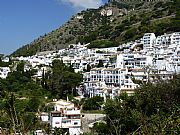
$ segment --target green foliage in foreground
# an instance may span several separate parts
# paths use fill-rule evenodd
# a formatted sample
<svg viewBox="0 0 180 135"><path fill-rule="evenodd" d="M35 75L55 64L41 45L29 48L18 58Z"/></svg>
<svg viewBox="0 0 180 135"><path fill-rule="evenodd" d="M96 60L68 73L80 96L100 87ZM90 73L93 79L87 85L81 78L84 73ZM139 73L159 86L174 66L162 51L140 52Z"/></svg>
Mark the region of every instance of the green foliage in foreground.
<svg viewBox="0 0 180 135"><path fill-rule="evenodd" d="M44 98L48 93L44 90L42 88L38 83L34 82L31 78L31 76L35 75L33 71L28 71L24 72L24 64L25 63L21 62L17 65L17 71L12 72L7 75L9 76L5 79L0 79L0 127L6 130L7 134L13 133L20 132L24 134L32 130L34 130L38 129L41 125L37 116L37 114L42 108L46 102Z"/></svg>
<svg viewBox="0 0 180 135"><path fill-rule="evenodd" d="M74 73L72 66L67 66L58 60L53 61L52 72L48 73L49 74L44 74L42 80L36 79L32 79L32 78L36 71L33 70L29 71L24 71L24 62L20 62L17 66L17 71L9 73L7 79L0 79L0 127L6 130L7 134L19 132L26 134L31 131L38 129L42 129L47 127L41 124L37 115L39 112L44 111L48 112L52 110L52 106L50 103L47 107L48 98L46 101L45 97L53 97L58 96L58 98L66 97L68 92L72 94L76 93L74 89L77 85L81 81L82 77L80 74Z"/></svg>
<svg viewBox="0 0 180 135"><path fill-rule="evenodd" d="M0 127L1 127L6 130L8 134L13 133L20 132L25 134L26 133L31 130L35 130L39 128L41 125L37 116L36 115L36 114L42 103L42 100L39 99L35 97L34 98L26 99L20 99L15 97L14 94L10 94L12 95L7 95L3 98L4 99L0 98Z"/></svg>
<svg viewBox="0 0 180 135"><path fill-rule="evenodd" d="M116 100L108 100L105 105L104 109L106 116L105 123L95 125L95 131L102 135L109 135L132 134L136 135L143 134L157 134L166 135L164 134L176 135L180 134L180 75L174 77L174 79L169 81L164 82L160 82L157 84L148 84L142 87L136 91L134 96L129 97L125 94L120 95ZM107 130L101 130L105 128Z"/></svg>

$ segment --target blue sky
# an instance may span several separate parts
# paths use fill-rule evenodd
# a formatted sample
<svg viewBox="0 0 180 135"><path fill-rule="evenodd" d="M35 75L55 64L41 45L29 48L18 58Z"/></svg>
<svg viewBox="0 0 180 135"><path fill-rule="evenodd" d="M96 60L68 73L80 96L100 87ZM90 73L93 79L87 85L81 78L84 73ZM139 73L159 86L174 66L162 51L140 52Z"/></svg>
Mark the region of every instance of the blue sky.
<svg viewBox="0 0 180 135"><path fill-rule="evenodd" d="M57 28L67 21L71 16L84 9L93 7L96 8L106 2L108 1L106 0L0 0L0 53L6 54L10 54L11 53L20 47L26 44L31 42L35 39L39 37L39 36L52 31L53 30Z"/></svg>

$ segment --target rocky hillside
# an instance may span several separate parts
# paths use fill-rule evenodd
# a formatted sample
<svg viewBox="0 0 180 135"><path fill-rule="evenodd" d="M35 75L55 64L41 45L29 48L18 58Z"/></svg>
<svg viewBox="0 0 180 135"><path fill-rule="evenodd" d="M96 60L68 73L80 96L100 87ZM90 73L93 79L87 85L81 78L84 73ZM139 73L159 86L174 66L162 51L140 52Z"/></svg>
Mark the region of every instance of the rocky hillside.
<svg viewBox="0 0 180 135"><path fill-rule="evenodd" d="M17 56L26 56L35 54L36 52L45 51L55 50L65 48L70 44L79 42L84 43L90 43L89 48L100 47L98 48L105 47L116 46L124 42L137 39L147 32L153 32L157 35L170 32L180 31L180 14L179 10L180 0L174 0L173 1L167 0L155 0L151 1L145 0L109 0L108 4L103 6L98 9L89 9L78 14L74 16L66 23L59 28L45 35L40 37L29 44L22 47L15 51L12 55Z"/></svg>

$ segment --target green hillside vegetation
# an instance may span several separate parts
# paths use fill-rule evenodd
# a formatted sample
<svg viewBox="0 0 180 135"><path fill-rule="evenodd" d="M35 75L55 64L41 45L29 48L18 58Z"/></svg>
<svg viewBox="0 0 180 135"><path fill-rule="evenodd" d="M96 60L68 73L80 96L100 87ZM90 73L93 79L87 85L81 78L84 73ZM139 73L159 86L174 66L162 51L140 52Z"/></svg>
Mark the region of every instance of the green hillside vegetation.
<svg viewBox="0 0 180 135"><path fill-rule="evenodd" d="M118 42L108 40L102 39L104 40L96 40L92 41L88 47L88 48L92 49L90 48L98 48L96 47L100 48L104 48L113 47L117 47L119 45Z"/></svg>
<svg viewBox="0 0 180 135"><path fill-rule="evenodd" d="M117 46L116 43L120 44L126 42L137 39L143 36L144 33L149 32L154 32L157 36L165 33L169 33L173 32L180 31L180 14L179 7L180 3L179 0L175 0L153 1L150 2L146 1L141 1L137 0L135 1L131 1L111 0L109 3L103 6L98 9L89 9L78 14L72 17L69 21L59 28L45 35L40 37L31 43L22 47L13 53L12 55L17 56L21 56L19 55L25 56L32 55L40 51L46 51L60 49L68 47L69 44L78 42L85 43L91 43L89 47L90 48L100 47L104 47ZM102 16L100 12L104 9L110 9L117 10L121 10L121 14L117 13L110 16ZM83 16L83 19L78 19L77 16ZM99 40L103 40L102 42Z"/></svg>

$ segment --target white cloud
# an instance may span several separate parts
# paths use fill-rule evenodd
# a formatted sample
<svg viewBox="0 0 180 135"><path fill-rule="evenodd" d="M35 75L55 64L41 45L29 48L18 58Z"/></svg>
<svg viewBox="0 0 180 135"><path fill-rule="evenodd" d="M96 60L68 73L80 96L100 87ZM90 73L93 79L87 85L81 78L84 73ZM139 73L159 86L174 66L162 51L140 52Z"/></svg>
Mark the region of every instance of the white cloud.
<svg viewBox="0 0 180 135"><path fill-rule="evenodd" d="M98 8L99 7L103 4L102 0L58 0L59 2L68 3L66 4L71 4L73 7L82 9L93 8Z"/></svg>

